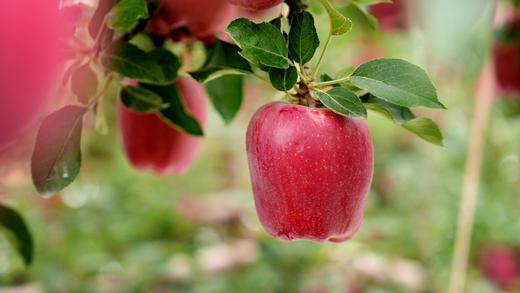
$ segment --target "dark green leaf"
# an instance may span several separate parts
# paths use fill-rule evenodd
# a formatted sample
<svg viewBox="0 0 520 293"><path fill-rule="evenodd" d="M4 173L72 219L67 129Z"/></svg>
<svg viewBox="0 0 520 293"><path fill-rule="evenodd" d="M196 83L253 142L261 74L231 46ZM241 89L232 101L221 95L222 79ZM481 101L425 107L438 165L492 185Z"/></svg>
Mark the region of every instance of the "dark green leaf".
<svg viewBox="0 0 520 293"><path fill-rule="evenodd" d="M328 108L338 114L345 116L349 116L366 117L367 115L366 110L361 101L354 93L344 88L337 87L327 92L321 91L316 91L316 94L320 101Z"/></svg>
<svg viewBox="0 0 520 293"><path fill-rule="evenodd" d="M240 49L238 46L217 40L213 45L207 48L207 57L203 66L195 72L190 73L192 77L201 82L205 82L224 74L237 73L248 73L252 72L250 64L239 54Z"/></svg>
<svg viewBox="0 0 520 293"><path fill-rule="evenodd" d="M172 126L177 126L187 133L198 136L203 136L203 131L198 121L187 112L181 97L175 85L171 85L164 86L148 85L141 85L144 87L154 92L161 97L164 103L169 104L169 107L161 111L161 115L164 119L172 124Z"/></svg>
<svg viewBox="0 0 520 293"><path fill-rule="evenodd" d="M278 90L283 91L287 91L293 88L296 83L298 76L297 70L293 65L287 69L271 68L269 72L269 76L272 86Z"/></svg>
<svg viewBox="0 0 520 293"><path fill-rule="evenodd" d="M14 241L14 245L18 250L23 259L25 264L28 265L32 264L34 249L32 236L22 216L15 210L5 206L0 205L0 224L14 235L14 239L10 237L7 238Z"/></svg>
<svg viewBox="0 0 520 293"><path fill-rule="evenodd" d="M436 145L443 146L443 136L439 128L435 122L428 118L421 117L407 122L401 125L406 129L414 133L423 139L431 143Z"/></svg>
<svg viewBox="0 0 520 293"><path fill-rule="evenodd" d="M234 118L240 109L243 99L244 77L239 75L225 75L206 83L206 88L213 105L227 124L231 123Z"/></svg>
<svg viewBox="0 0 520 293"><path fill-rule="evenodd" d="M285 39L281 31L271 24L267 23L263 23L257 24L246 19L241 18L232 22L226 30L229 34L242 50L240 53L245 59L256 65L263 65L278 68L289 68L288 50Z"/></svg>
<svg viewBox="0 0 520 293"><path fill-rule="evenodd" d="M87 104L90 99L94 97L97 91L98 83L97 75L93 70L88 63L87 63L74 71L71 76L71 87L72 91L76 96L82 104Z"/></svg>
<svg viewBox="0 0 520 293"><path fill-rule="evenodd" d="M329 16L331 29L330 34L333 35L342 35L349 32L352 27L352 21L343 15L332 6L328 0L320 0L321 3L325 8Z"/></svg>
<svg viewBox="0 0 520 293"><path fill-rule="evenodd" d="M145 88L132 86L127 86L122 89L121 98L122 102L126 107L131 109L135 112L142 113L152 112L156 112L165 109L169 107L168 103L164 103L162 97L151 91Z"/></svg>
<svg viewBox="0 0 520 293"><path fill-rule="evenodd" d="M319 46L320 42L314 23L314 17L308 12L304 11L299 13L294 14L291 24L291 29L289 35L289 54L292 59L300 64L304 64L310 61L314 55L316 50Z"/></svg>
<svg viewBox="0 0 520 293"><path fill-rule="evenodd" d="M278 17L273 19L269 22L269 23L273 25L279 30L283 29L282 28L282 21L283 17L281 16Z"/></svg>
<svg viewBox="0 0 520 293"><path fill-rule="evenodd" d="M75 180L79 172L81 164L81 153L80 146L82 126L82 119L88 108L73 106L66 106L48 116L43 122L39 130L31 161L31 170L33 182L37 190L43 195L51 195L62 190Z"/></svg>
<svg viewBox="0 0 520 293"><path fill-rule="evenodd" d="M446 108L438 100L436 90L426 73L421 68L406 61L398 59L378 59L366 63L360 66L353 74L350 78L351 83L360 88L365 90L378 97L391 103L407 107L423 106L433 108Z"/></svg>
<svg viewBox="0 0 520 293"><path fill-rule="evenodd" d="M134 45L132 44L119 42L113 45L111 49L103 55L102 60L104 65L110 70L118 73L126 77L142 82L154 84L160 84L165 82L165 80L161 66L159 66L154 58Z"/></svg>
<svg viewBox="0 0 520 293"><path fill-rule="evenodd" d="M160 67L162 71L163 78L161 82L162 84L166 84L174 82L177 78L178 74L178 70L180 69L181 64L179 60L176 55L171 52L163 48L159 48L152 51L148 54Z"/></svg>
<svg viewBox="0 0 520 293"><path fill-rule="evenodd" d="M146 0L122 0L111 10L110 17L109 26L114 29L120 32L125 33L131 32L134 27L138 24L140 19L145 19L149 17L148 9Z"/></svg>

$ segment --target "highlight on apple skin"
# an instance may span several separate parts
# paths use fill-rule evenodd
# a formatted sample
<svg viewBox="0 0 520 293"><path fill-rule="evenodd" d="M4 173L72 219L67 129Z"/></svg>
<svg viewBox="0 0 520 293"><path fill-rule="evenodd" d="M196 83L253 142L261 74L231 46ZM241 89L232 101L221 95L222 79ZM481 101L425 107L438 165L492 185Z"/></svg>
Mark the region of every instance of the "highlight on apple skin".
<svg viewBox="0 0 520 293"><path fill-rule="evenodd" d="M150 20L149 30L152 34L171 37L176 41L192 40L193 39L210 42L215 39L216 34L224 31L228 24L233 20L235 13L235 8L225 0L165 0L159 9L159 13Z"/></svg>
<svg viewBox="0 0 520 293"><path fill-rule="evenodd" d="M159 175L176 174L182 174L189 170L195 159L202 140L200 137L193 136L173 127L162 119L158 114L138 114L126 108L120 102L118 113L119 124L124 151L128 159L135 168L141 170L149 170ZM204 127L207 120L207 95L203 87L194 80L186 77L179 77L176 82L180 94L183 99L187 111Z"/></svg>
<svg viewBox="0 0 520 293"><path fill-rule="evenodd" d="M52 87L56 80L59 68L59 41L62 30L61 17L58 10L58 0L27 0L23 1L15 0L2 0L0 12L0 34L2 38L0 49L0 106L0 150L12 145L35 119L49 100ZM41 29L41 24L45 24L45 29Z"/></svg>
<svg viewBox="0 0 520 293"><path fill-rule="evenodd" d="M252 10L255 11L262 10L274 7L282 3L284 1L282 0L227 0L232 4L241 7L248 10Z"/></svg>
<svg viewBox="0 0 520 293"><path fill-rule="evenodd" d="M325 108L312 108L296 105L277 102L266 105L258 110L250 122L247 134L247 153L256 208L262 225L271 235L284 240L301 239L320 241L342 242L351 239L362 223L365 203L373 175L373 146L369 130L364 119L342 117Z"/></svg>

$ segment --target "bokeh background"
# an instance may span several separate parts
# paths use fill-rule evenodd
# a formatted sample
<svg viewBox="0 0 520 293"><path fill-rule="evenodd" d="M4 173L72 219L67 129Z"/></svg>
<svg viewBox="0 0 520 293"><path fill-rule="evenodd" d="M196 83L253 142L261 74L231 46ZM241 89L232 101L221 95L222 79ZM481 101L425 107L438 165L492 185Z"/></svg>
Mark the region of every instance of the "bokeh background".
<svg viewBox="0 0 520 293"><path fill-rule="evenodd" d="M87 121L87 138L83 142L83 164L80 176L69 188L51 199L40 198L30 182L28 156L31 151L17 150L16 159L0 167L0 201L23 213L35 238L36 256L33 266L27 269L8 240L9 234L0 233L0 292L376 292L445 292L449 278L457 218L475 99L482 68L490 56L497 31L511 12L510 2L483 0L411 0L406 15L407 22L396 27L374 31L360 11L343 1L332 1L342 12L352 17L355 27L349 36L334 39L324 66L325 71L336 72L346 67L379 57L403 58L424 67L438 88L440 100L448 107L448 111L422 111L439 123L445 136L445 147L437 147L420 140L374 113L368 114L375 147L375 177L366 208L365 222L354 239L340 244L278 241L265 233L256 216L250 185L245 148L245 132L249 119L259 106L281 97L267 85L253 79L247 81L245 102L237 119L227 126L212 108L205 140L194 167L186 175L160 177L134 170L123 155L115 115L108 115L109 132L106 136L95 131L93 118ZM497 94L490 110L489 131L484 134L486 143L466 292L518 292L520 236L520 101L514 95ZM328 29L327 19L317 1L311 0L311 9L317 16L316 22L323 41ZM489 266L495 266L512 281L505 286L489 274ZM106 105L106 113L112 113L113 105Z"/></svg>

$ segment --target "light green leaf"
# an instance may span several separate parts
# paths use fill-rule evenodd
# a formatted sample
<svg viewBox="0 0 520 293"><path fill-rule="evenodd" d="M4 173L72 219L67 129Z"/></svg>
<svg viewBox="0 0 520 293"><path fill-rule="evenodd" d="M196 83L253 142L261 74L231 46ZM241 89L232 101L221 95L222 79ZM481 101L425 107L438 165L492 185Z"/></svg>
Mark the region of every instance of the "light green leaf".
<svg viewBox="0 0 520 293"><path fill-rule="evenodd" d="M131 32L134 27L139 23L140 19L145 19L149 17L148 9L146 0L122 0L111 10L108 25L111 28L121 32L126 33Z"/></svg>
<svg viewBox="0 0 520 293"><path fill-rule="evenodd" d="M414 133L425 140L431 143L439 146L443 146L443 136L439 128L435 122L429 118L421 117L407 122L401 125L406 129Z"/></svg>
<svg viewBox="0 0 520 293"><path fill-rule="evenodd" d="M316 91L316 95L321 102L328 108L336 113L340 115L347 116L363 117L366 118L367 116L366 110L361 101L354 93L344 88L336 87L329 91L325 92L320 90Z"/></svg>
<svg viewBox="0 0 520 293"><path fill-rule="evenodd" d="M321 4L325 7L330 19L331 31L331 35L341 35L345 34L351 30L352 26L352 21L348 18L343 15L337 10L332 6L328 0L320 0Z"/></svg>
<svg viewBox="0 0 520 293"><path fill-rule="evenodd" d="M421 68L406 61L398 59L378 59L366 63L360 66L353 74L350 78L350 82L354 85L369 92L375 96L391 103L407 107L412 107L419 106L445 109L444 105L438 101L436 90L426 73Z"/></svg>

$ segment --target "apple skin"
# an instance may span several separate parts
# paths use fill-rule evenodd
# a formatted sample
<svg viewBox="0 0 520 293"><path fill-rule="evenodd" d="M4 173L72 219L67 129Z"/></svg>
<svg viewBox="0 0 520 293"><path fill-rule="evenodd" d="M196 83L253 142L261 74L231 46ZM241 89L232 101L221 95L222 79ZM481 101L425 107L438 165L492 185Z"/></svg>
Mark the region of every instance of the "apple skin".
<svg viewBox="0 0 520 293"><path fill-rule="evenodd" d="M359 228L363 218L365 201L371 184L373 173L373 148L371 136L365 120L340 116L325 108L310 108L298 105L276 102L267 105L258 110L250 122L247 133L246 146L256 208L261 222L268 233L282 240L305 239L320 242L324 241L341 242L350 239Z"/></svg>
<svg viewBox="0 0 520 293"><path fill-rule="evenodd" d="M215 35L220 32L223 32L235 15L235 8L225 0L165 0L159 10L158 14L151 19L149 29L152 34L163 36L170 36L176 41L190 40L195 39L210 42L215 39Z"/></svg>
<svg viewBox="0 0 520 293"><path fill-rule="evenodd" d="M15 145L16 141L22 136L49 101L50 92L56 80L59 69L59 43L62 31L61 17L58 8L58 0L26 0L22 1L16 0L2 0L0 12L0 35L2 39L0 49L0 151Z"/></svg>
<svg viewBox="0 0 520 293"><path fill-rule="evenodd" d="M407 18L406 11L406 0L393 0L393 3L381 3L373 5L370 8L372 15L377 19L379 24L379 28L385 31L404 30L408 29L409 25Z"/></svg>
<svg viewBox="0 0 520 293"><path fill-rule="evenodd" d="M489 247L483 250L480 257L481 268L488 279L502 289L513 289L516 284L520 284L520 265L517 253L512 247L502 246L492 246L494 247Z"/></svg>
<svg viewBox="0 0 520 293"><path fill-rule="evenodd" d="M268 9L278 5L282 3L284 1L282 0L227 0L232 4L248 10L256 11Z"/></svg>
<svg viewBox="0 0 520 293"><path fill-rule="evenodd" d="M176 174L186 173L194 161L202 140L200 137L193 136L170 126L158 114L144 114L136 113L118 104L118 116L124 150L128 159L135 168L141 170L149 170L159 175ZM203 87L194 80L186 77L178 77L176 84L187 110L204 128L207 120L207 95Z"/></svg>
<svg viewBox="0 0 520 293"><path fill-rule="evenodd" d="M520 44L516 43L509 43L505 42L495 44L493 51L495 71L495 75L498 86L503 93L520 93Z"/></svg>

